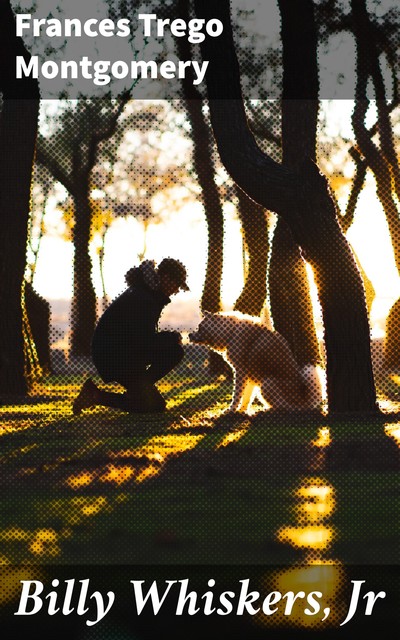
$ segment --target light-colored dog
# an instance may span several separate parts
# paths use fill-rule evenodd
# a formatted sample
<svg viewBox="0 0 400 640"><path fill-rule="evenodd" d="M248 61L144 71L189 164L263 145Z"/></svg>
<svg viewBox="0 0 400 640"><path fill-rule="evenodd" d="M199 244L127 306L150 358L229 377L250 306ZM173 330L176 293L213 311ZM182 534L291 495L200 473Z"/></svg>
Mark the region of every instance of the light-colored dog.
<svg viewBox="0 0 400 640"><path fill-rule="evenodd" d="M258 392L261 401L269 407L291 411L316 409L321 407L321 387L316 368L309 364L302 371L297 364L288 343L282 335L270 329L259 319L235 312L223 312L214 314L205 312L196 332L189 334L189 338L193 343L202 344L222 354L234 371L234 384L232 400L228 411L247 412Z"/></svg>

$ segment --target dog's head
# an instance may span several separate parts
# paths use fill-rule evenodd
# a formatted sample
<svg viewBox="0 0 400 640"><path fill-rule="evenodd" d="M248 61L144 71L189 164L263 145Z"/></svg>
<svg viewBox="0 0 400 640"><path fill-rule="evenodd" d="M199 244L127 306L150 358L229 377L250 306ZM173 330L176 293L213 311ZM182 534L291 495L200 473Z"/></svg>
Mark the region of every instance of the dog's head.
<svg viewBox="0 0 400 640"><path fill-rule="evenodd" d="M226 319L221 315L208 312L204 312L203 317L196 331L189 334L189 340L194 343L204 345L217 350L226 350L227 342Z"/></svg>

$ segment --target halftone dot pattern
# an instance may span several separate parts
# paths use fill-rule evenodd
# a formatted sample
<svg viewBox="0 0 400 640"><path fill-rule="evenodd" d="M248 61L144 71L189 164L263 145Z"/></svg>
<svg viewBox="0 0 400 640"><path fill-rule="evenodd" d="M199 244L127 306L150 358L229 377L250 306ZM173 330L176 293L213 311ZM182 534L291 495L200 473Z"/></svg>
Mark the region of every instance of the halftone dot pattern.
<svg viewBox="0 0 400 640"><path fill-rule="evenodd" d="M186 100L184 89L175 100L89 99L43 105L34 172L26 274L22 298L25 371L30 391L25 399L0 406L2 443L1 464L1 607L15 603L22 579L48 579L60 567L89 567L144 566L207 567L209 577L217 567L231 588L230 574L243 565L242 579L252 570L252 588L261 592L323 591L319 616L304 614L304 603L272 616L261 609L250 623L255 632L282 628L323 631L338 627L346 615L350 579L376 573L399 589L384 568L399 565L397 488L399 427L392 415L399 408L399 301L394 302L387 317L385 338L371 337L372 365L380 415L330 414L329 398L349 395L337 373L355 346L345 334L328 332L329 354L335 356L327 385L327 355L321 309L313 290L318 286L324 305L339 321L348 312L349 292L365 298L365 317L358 309L353 322L369 324L376 291L354 248L342 239L355 221L358 198L367 181L375 181L376 194L386 221L396 267L400 265L398 133L398 105L385 88L367 31L375 35L378 54L385 50L390 67L398 30L398 12L394 5L385 11L378 3L351 3L370 26L353 34L358 56L352 139L329 133L328 110L320 108L314 162L300 162L302 147L288 144L282 120L295 131L308 118L303 102L292 101L290 113L279 98L282 81L282 47L278 37L259 56L257 33L246 34L253 9L233 3L242 84L247 122L262 153L295 173L299 186L298 216L310 207L309 244L300 248L296 241L306 236L298 217L291 230L284 220L249 197L232 180L222 162L212 132L209 106L201 92ZM168 335L159 349L144 339L132 346L130 327L120 323L108 337L124 362L122 375L105 378L93 362L92 341L96 325L105 312L129 288L124 278L129 269L138 275L150 296L159 295L161 282L156 268L164 257L185 263L190 288L193 275L185 260L187 239L183 235L180 255L164 242L151 270L147 241L154 224L168 224L192 194L203 205L205 245L204 278L199 317L156 326ZM42 247L50 234L69 242L73 250L70 305L67 317L57 318L57 309L34 288ZM120 274L120 292L112 297L107 288L107 238L116 221L133 217L144 229L143 249ZM241 235L243 287L230 312L223 311L224 251L233 214ZM322 53L332 35L341 33L352 8L348 2L315 2ZM124 621L118 629L108 623L96 630L86 629L81 638L133 638ZM314 232L325 213L328 219L325 236ZM45 213L50 202L59 212L55 222ZM115 365L112 349L108 349L104 370ZM368 364L368 347L360 342L361 361ZM164 374L149 381L148 373L157 366ZM170 199L173 203L170 219L162 214ZM95 290L95 273L100 274L101 291ZM138 361L144 363L142 379L138 376ZM371 85L377 102L369 104ZM337 282L339 263L346 267ZM374 125L368 121L375 107Z"/></svg>

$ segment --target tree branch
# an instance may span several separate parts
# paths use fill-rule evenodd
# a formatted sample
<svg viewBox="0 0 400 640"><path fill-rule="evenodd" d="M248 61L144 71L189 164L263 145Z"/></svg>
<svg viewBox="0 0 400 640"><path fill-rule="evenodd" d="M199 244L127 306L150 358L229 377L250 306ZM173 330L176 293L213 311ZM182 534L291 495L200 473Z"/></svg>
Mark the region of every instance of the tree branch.
<svg viewBox="0 0 400 640"><path fill-rule="evenodd" d="M56 160L46 153L39 139L36 149L36 162L41 165L47 168L54 178L64 186L69 193L73 194L73 181L66 173L62 171L61 167L56 161Z"/></svg>
<svg viewBox="0 0 400 640"><path fill-rule="evenodd" d="M206 38L201 45L202 59L210 62L207 72L207 89L210 106L212 124L222 162L237 184L253 199L261 205L278 213L285 213L295 195L295 174L273 160L258 147L256 140L249 127L243 103L240 82L240 72L232 35L229 0L220 0L216 3L211 3L207 0L195 0L196 16L207 20L214 18L221 20L224 26L224 32L217 38ZM268 192L268 199L264 197Z"/></svg>

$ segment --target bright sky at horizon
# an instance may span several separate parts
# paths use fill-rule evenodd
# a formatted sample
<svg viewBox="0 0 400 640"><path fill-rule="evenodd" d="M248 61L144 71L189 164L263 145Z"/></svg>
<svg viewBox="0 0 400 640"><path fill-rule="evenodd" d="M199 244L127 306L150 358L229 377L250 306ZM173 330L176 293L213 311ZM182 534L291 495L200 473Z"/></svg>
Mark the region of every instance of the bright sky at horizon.
<svg viewBox="0 0 400 640"><path fill-rule="evenodd" d="M359 199L355 220L347 235L376 291L376 298L372 312L373 325L378 320L382 329L382 320L392 304L400 295L400 281L395 265L385 218L376 196L374 179L370 178ZM201 297L207 261L207 230L201 203L187 204L159 224L149 225L146 239L147 249L146 257L158 261L167 256L177 257L188 267L190 294L180 294L175 298L178 303L192 300L195 306ZM106 289L109 299L114 297L124 289L124 275L128 268L139 263L138 254L142 252L144 239L143 225L133 218L118 218L107 233L104 269ZM73 244L53 235L46 235L42 240L34 285L38 292L47 299L71 299L73 275L72 269ZM239 221L228 211L226 215L222 298L225 308L229 308L241 291L243 280L242 245ZM329 106L330 134L350 137L349 115L351 111L351 103L340 101ZM94 243L92 249L93 277L98 297L102 294L98 256Z"/></svg>

